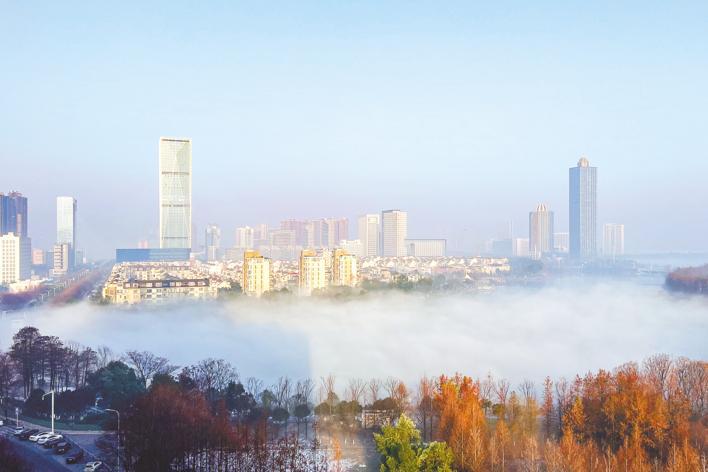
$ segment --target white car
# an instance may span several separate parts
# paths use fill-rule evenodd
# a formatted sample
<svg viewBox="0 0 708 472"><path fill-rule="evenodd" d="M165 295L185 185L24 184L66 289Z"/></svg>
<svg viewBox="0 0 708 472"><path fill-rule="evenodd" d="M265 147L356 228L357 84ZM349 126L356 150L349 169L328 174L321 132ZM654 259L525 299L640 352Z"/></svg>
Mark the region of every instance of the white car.
<svg viewBox="0 0 708 472"><path fill-rule="evenodd" d="M29 441L35 442L42 437L53 434L50 432L39 432L35 434L30 436L28 439L29 439Z"/></svg>
<svg viewBox="0 0 708 472"><path fill-rule="evenodd" d="M63 438L63 436L59 434L51 434L48 436L44 436L40 438L37 440L37 444L44 444L50 440L59 439Z"/></svg>
<svg viewBox="0 0 708 472"><path fill-rule="evenodd" d="M101 467L102 463L103 462L97 461L93 462L90 462L86 463L84 468L84 472L93 472L97 470Z"/></svg>

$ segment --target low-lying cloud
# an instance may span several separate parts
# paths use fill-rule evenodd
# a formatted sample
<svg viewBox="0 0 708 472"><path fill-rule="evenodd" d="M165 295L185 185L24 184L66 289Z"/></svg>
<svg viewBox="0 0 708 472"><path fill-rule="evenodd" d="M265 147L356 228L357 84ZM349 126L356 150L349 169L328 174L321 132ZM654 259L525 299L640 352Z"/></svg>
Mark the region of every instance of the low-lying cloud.
<svg viewBox="0 0 708 472"><path fill-rule="evenodd" d="M240 299L224 304L185 305L159 309L130 309L82 304L57 308L43 308L21 314L9 314L0 320L0 348L8 349L13 333L26 324L38 327L41 332L90 346L109 345L116 353L131 349L150 350L180 365L187 365L208 357L224 358L235 365L242 377L257 376L269 382L282 375L298 378L336 374L339 379L396 376L412 383L421 375L461 372L481 377L488 372L516 383L527 377L537 382L547 375L568 377L600 368L609 368L659 352L704 359L708 357L708 298L697 296L675 296L656 285L642 285L632 282L603 282L561 283L538 289L505 288L488 295L431 295L385 292L345 301L311 298L289 298L281 300Z"/></svg>

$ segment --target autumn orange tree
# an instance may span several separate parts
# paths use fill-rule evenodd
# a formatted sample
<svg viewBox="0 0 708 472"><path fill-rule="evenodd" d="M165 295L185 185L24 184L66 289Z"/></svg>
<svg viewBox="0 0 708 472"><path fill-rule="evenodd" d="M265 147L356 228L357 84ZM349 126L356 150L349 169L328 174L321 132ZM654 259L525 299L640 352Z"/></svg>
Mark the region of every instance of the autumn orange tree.
<svg viewBox="0 0 708 472"><path fill-rule="evenodd" d="M435 395L434 402L438 418L436 435L438 440L445 441L453 450L455 468L460 471L473 471L482 470L487 461L488 451L488 435L486 419L479 392L479 387L470 377L457 375L453 377L441 376L438 381L437 391Z"/></svg>

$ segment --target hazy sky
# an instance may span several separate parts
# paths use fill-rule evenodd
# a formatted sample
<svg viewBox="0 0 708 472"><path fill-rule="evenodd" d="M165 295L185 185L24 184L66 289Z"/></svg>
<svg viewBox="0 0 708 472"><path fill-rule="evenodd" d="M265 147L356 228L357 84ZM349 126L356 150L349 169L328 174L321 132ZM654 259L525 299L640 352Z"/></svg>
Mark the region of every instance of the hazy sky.
<svg viewBox="0 0 708 472"><path fill-rule="evenodd" d="M518 236L527 232L528 211L544 201L556 212L556 229L567 230L567 170L583 153L599 168L600 222L625 222L628 251L705 250L708 227L708 92L708 2L699 2L450 2L370 1L274 2L100 2L0 2L0 191L20 190L30 198L30 233L36 246L48 248L54 239L54 197L65 194L78 198L78 245L94 256L110 256L115 246L133 246L141 239L157 240L157 146L160 135L193 138L193 218L199 243L206 222L221 224L226 244L232 244L234 227L295 217L348 216L394 207L408 209L411 237L447 237L453 249L495 236L513 219Z"/></svg>

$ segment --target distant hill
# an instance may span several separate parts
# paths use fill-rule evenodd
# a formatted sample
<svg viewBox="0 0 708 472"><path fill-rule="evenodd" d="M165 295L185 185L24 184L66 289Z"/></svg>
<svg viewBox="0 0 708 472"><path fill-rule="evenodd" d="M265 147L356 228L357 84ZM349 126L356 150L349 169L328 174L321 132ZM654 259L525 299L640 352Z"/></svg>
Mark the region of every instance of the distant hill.
<svg viewBox="0 0 708 472"><path fill-rule="evenodd" d="M666 278L666 286L672 290L693 293L699 293L708 294L708 264L700 267L696 267L680 268L668 274Z"/></svg>

